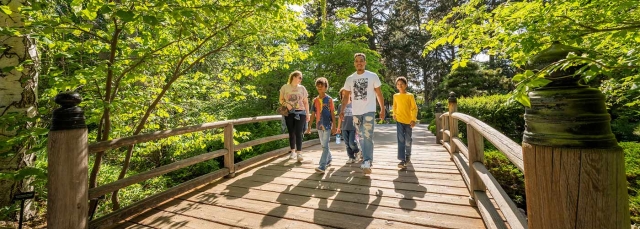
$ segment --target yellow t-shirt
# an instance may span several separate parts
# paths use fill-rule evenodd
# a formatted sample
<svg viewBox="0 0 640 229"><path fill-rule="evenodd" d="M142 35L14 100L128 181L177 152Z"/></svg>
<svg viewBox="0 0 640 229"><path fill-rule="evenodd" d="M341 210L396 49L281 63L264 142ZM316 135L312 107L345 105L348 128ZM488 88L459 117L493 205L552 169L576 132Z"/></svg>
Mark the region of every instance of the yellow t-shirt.
<svg viewBox="0 0 640 229"><path fill-rule="evenodd" d="M396 118L396 121L405 124L410 124L411 121L417 121L417 113L418 111L414 96L413 94L409 93L402 94L400 93L396 93L393 98L393 113Z"/></svg>

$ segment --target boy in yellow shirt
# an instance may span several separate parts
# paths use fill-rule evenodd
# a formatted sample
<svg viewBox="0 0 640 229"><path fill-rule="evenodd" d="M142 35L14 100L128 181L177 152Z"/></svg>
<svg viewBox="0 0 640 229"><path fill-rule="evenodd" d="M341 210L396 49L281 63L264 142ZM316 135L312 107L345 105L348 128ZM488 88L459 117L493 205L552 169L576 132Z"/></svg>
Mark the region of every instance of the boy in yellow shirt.
<svg viewBox="0 0 640 229"><path fill-rule="evenodd" d="M414 95L406 91L407 85L407 79L404 77L398 77L396 80L396 86L399 92L394 95L393 100L393 115L397 125L398 153L398 158L400 162L397 167L404 169L410 161L412 142L412 128L415 127L417 119L417 106L415 100Z"/></svg>

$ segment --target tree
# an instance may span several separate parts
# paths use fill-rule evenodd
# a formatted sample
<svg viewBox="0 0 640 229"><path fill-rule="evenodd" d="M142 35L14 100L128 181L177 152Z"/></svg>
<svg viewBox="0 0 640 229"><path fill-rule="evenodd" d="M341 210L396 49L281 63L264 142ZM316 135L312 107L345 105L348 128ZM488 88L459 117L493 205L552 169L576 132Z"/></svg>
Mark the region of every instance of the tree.
<svg viewBox="0 0 640 229"><path fill-rule="evenodd" d="M615 4L605 0L585 1L584 0L505 2L489 11L485 2L481 0L472 0L456 8L441 20L428 22L427 28L435 37L427 43L426 51L432 51L443 45L453 45L459 50L453 68L465 65L473 55L483 52L510 60L515 68L524 69L529 59L555 41L585 50L581 55L571 54L562 60L547 66L541 72L523 71L512 79L517 85L514 95L516 100L529 107L529 102L526 92L533 88L545 85L550 82L542 77L552 71L579 65L584 65L577 73L587 82L602 74L615 78L639 83L640 53L636 51L640 43L640 21L639 6L635 0L616 1Z"/></svg>
<svg viewBox="0 0 640 229"><path fill-rule="evenodd" d="M28 34L21 30L24 25L24 17L19 10L25 5L25 0L17 1L8 1L8 5L0 4L0 22L3 29L0 36L0 125L0 207L11 205L11 201L14 195L24 192L33 191L31 175L43 175L41 171L27 168L33 164L35 157L31 149L35 144L35 137L38 129L33 128L37 113L37 94L39 62L35 41ZM30 219L35 213L31 208L30 199L26 204L25 216Z"/></svg>
<svg viewBox="0 0 640 229"><path fill-rule="evenodd" d="M158 129L162 124L166 127L174 126L163 123L173 113L196 109L175 104L166 96L175 84L187 81L194 85L200 85L198 78L225 82L276 68L280 61L290 59L299 52L294 39L304 34L304 25L296 13L288 9L287 5L305 3L297 0L265 1L165 1L161 0L141 2L135 1L104 2L95 0L48 2L44 1L34 5L32 28L43 34L41 40L50 47L46 57L56 60L47 67L52 89L58 89L85 85L86 99L84 104L91 138L100 141L123 136L135 135L145 131ZM97 186L99 169L105 152L100 152L96 155L90 177L90 187ZM119 178L126 176L134 148L128 148ZM114 209L119 208L117 191L112 197ZM219 67L211 67L208 63L232 67L223 70ZM51 96L54 90L48 90L46 95ZM205 72L213 69L219 70L215 72ZM220 95L231 95L229 91Z"/></svg>

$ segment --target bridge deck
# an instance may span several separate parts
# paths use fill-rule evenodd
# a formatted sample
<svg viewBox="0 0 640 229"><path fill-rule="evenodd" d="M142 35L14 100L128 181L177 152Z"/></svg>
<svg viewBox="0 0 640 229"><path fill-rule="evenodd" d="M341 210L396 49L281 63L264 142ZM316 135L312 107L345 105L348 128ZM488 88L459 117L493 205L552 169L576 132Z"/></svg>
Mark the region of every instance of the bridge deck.
<svg viewBox="0 0 640 229"><path fill-rule="evenodd" d="M426 130L426 125L420 125L414 129L412 165L405 170L399 170L396 165L397 146L395 125L377 125L376 129L373 174L364 177L358 164L345 164L347 158L343 143L339 145L332 142L330 146L333 156L332 164L324 175L313 172L322 151L320 144L304 150L306 162L298 163L284 156L239 173L232 179L226 179L201 187L152 209L121 224L119 228L257 228L265 227L282 228L485 228L484 224L476 208L469 205L467 188L460 174L444 148L434 143L436 138Z"/></svg>

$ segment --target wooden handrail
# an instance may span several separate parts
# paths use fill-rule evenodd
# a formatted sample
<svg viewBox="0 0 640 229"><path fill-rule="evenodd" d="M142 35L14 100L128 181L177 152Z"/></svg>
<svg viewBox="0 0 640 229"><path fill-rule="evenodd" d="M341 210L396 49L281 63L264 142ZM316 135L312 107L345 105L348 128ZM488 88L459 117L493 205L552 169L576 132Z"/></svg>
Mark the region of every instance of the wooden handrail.
<svg viewBox="0 0 640 229"><path fill-rule="evenodd" d="M234 125L239 125L258 122L282 120L282 115L272 115L214 122L166 130L94 143L89 145L86 140L78 142L77 138L72 139L66 135L59 135L70 142L77 142L77 145L63 144L63 146L73 146L73 149L63 149L63 151L84 151L86 155L107 150L179 135L218 128L224 128L224 148L178 161L170 164L161 166L138 174L90 189L84 188L73 188L79 191L67 191L69 196L81 197L79 203L86 203L90 199L94 199L125 187L150 179L199 163L219 157L224 155L224 167L210 173L183 183L177 186L141 200L89 223L89 228L103 228L124 218L132 216L147 208L152 207L194 188L223 177L232 177L236 170L246 168L260 162L283 154L289 151L289 147L272 151L238 163L234 162L234 151L253 146L281 139L287 138L288 134L282 134L266 137L235 145L233 137ZM58 163L49 166L49 170L70 167L83 167L82 171L87 171L87 165L80 163L68 163ZM52 203L65 203L70 202L55 196L49 196L48 201L52 207ZM86 208L82 208L80 218L73 222L87 222ZM305 147L320 142L316 140L304 142ZM64 207L57 207L49 212L59 212ZM78 130L86 136L86 128ZM66 225L69 223L61 222L54 225ZM87 226L73 226L73 228L83 228ZM86 180L81 186L88 186ZM54 190L59 187L54 184ZM54 138L50 143L56 142ZM55 174L55 170L49 174ZM65 204L71 207L75 205ZM84 196L80 194L84 191ZM63 226L59 228L67 228Z"/></svg>
<svg viewBox="0 0 640 229"><path fill-rule="evenodd" d="M515 204L507 195L495 178L489 173L484 164L484 138L490 142L524 173L522 147L485 123L471 116L457 112L457 100L452 92L449 98L449 112L438 116L441 126L436 126L436 131L443 133L441 143L449 153L453 162L461 173L463 179L469 190L470 196L470 203L477 206L488 228L508 228L486 194L486 189L492 195L505 217L510 228L528 228L526 217L518 210ZM468 147L458 137L458 130L457 121L461 121L467 124L467 137Z"/></svg>
<svg viewBox="0 0 640 229"><path fill-rule="evenodd" d="M266 121L282 120L282 115L272 115L270 116L263 116L222 121L206 123L190 126L166 130L157 131L149 133L120 138L106 141L97 142L89 145L89 153L94 153L130 145L161 139L173 136L202 131L212 129L225 127L230 124L237 125L259 122Z"/></svg>
<svg viewBox="0 0 640 229"><path fill-rule="evenodd" d="M524 165L522 151L522 147L518 144L504 135L487 124L471 116L461 113L456 112L451 116L454 118L462 121L472 126L476 130L485 138L490 142L501 152L524 174Z"/></svg>
<svg viewBox="0 0 640 229"><path fill-rule="evenodd" d="M151 170L136 174L132 176L103 185L95 188L89 189L89 199L93 199L130 185L154 178L179 169L208 160L223 156L228 153L228 149L221 149L216 151L211 152L192 157L182 160L166 165L155 168Z"/></svg>

